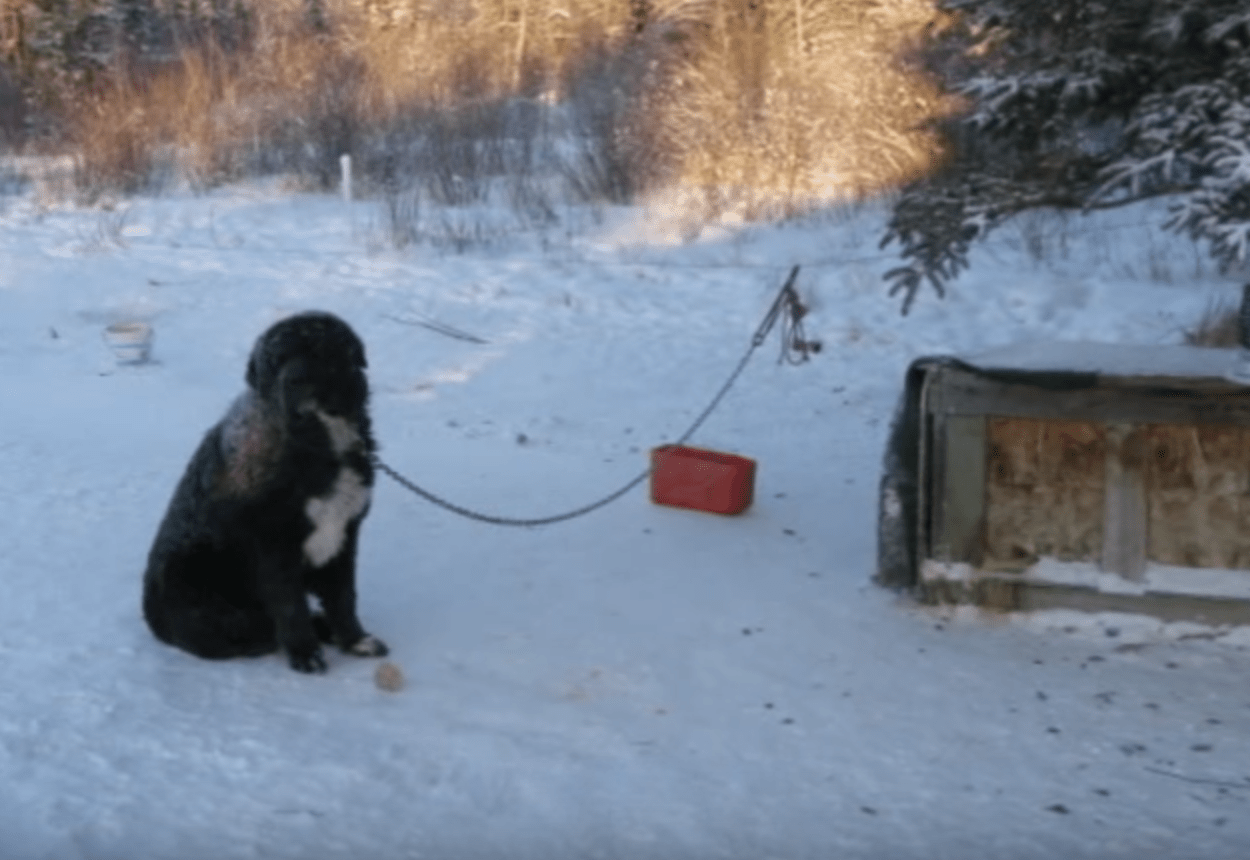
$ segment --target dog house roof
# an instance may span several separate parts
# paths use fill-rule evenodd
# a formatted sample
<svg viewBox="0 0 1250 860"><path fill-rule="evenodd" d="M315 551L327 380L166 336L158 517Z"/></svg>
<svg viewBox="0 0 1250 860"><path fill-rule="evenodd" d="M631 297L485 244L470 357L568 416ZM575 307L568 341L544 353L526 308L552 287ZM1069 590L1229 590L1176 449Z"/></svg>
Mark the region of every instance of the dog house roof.
<svg viewBox="0 0 1250 860"><path fill-rule="evenodd" d="M1087 374L1105 378L1178 378L1197 379L1224 378L1241 385L1250 385L1250 378L1243 381L1233 376L1241 359L1240 350L1208 348L1178 345L1154 345L1048 341L1008 345L959 359L974 368L985 372Z"/></svg>

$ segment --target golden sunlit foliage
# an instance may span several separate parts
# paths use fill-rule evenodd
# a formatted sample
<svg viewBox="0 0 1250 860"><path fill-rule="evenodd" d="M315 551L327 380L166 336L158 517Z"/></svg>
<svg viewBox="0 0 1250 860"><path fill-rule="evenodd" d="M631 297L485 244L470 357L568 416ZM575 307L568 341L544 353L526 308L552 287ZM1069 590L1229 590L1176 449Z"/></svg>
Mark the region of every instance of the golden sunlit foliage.
<svg viewBox="0 0 1250 860"><path fill-rule="evenodd" d="M914 0L758 0L701 3L704 14L672 25L692 46L690 58L676 77L665 82L672 94L655 117L680 159L682 180L721 195L732 189L746 208L787 209L873 192L900 184L931 168L939 143L925 125L941 108L941 95L917 72L907 70L901 58L932 16L930 5Z"/></svg>
<svg viewBox="0 0 1250 860"><path fill-rule="evenodd" d="M711 214L733 209L750 216L780 214L897 185L931 168L939 144L925 123L943 107L938 91L902 59L933 15L927 0L322 0L268 0L251 4L247 46L227 52L203 40L155 68L117 74L76 112L75 127L87 161L138 180L164 152L201 183L217 181L264 160L262 150L309 133L317 146L355 147L379 129L397 129L412 115L517 97L544 105L567 104L576 116L597 118L599 141L631 176L630 191L677 185L695 191Z"/></svg>

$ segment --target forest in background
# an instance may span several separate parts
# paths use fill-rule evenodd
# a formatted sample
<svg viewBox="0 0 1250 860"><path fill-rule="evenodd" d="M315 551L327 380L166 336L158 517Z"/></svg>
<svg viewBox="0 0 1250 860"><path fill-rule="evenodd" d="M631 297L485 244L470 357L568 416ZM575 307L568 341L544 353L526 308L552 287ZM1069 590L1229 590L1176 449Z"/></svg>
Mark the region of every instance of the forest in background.
<svg viewBox="0 0 1250 860"><path fill-rule="evenodd" d="M885 276L905 313L926 283L938 294L968 265L969 248L1025 210L1086 212L1166 196L1161 227L1189 234L1232 276L1250 268L1250 11L1242 0L692 0L0 0L0 144L11 151L71 157L73 195L82 203L181 183L204 189L244 177L281 174L315 189L339 182L339 158L350 154L361 193L383 197L397 245L422 240L422 209L504 203L527 224L551 224L563 203L635 203L660 198L698 224L722 217L777 218L886 192L893 206L882 244L896 243L902 261Z"/></svg>
<svg viewBox="0 0 1250 860"><path fill-rule="evenodd" d="M627 203L648 190L689 188L709 215L735 210L748 217L780 215L901 185L931 170L943 149L930 120L950 107L931 75L906 60L935 17L927 0L0 0L0 122L9 148L75 153L75 186L84 199L145 189L177 175L202 188L252 174L292 173L325 188L337 181L339 155L351 154L366 192L416 187L436 203L467 203L484 193L480 177L511 176L513 196L534 196L517 180L555 171L583 198Z"/></svg>

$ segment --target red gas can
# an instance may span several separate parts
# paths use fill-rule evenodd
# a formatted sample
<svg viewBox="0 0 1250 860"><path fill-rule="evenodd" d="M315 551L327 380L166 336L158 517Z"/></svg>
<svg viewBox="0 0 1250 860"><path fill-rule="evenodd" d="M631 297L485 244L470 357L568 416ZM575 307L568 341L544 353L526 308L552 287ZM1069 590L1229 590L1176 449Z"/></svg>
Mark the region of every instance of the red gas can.
<svg viewBox="0 0 1250 860"><path fill-rule="evenodd" d="M664 445L651 450L651 498L654 503L730 515L740 513L750 506L753 498L756 463L751 459L731 454L684 446Z"/></svg>

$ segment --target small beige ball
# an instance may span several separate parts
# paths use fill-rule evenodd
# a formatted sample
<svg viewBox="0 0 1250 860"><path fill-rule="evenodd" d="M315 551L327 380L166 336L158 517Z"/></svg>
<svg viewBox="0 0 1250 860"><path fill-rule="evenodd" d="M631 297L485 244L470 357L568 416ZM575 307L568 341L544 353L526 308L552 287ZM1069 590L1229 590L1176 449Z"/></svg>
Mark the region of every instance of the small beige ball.
<svg viewBox="0 0 1250 860"><path fill-rule="evenodd" d="M388 660L379 664L376 669L374 675L375 684L379 689L389 692L397 692L404 686L405 680L403 673L398 665Z"/></svg>

